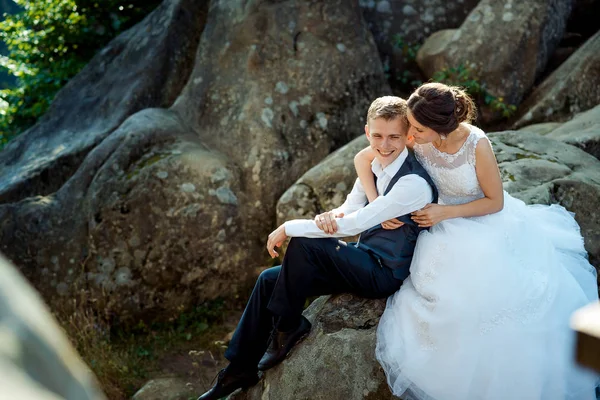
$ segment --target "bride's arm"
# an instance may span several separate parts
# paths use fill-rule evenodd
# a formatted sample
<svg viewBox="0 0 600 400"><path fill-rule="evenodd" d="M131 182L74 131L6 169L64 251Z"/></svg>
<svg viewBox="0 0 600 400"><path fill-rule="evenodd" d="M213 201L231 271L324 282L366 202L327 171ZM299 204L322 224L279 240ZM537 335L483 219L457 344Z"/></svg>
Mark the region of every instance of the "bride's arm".
<svg viewBox="0 0 600 400"><path fill-rule="evenodd" d="M462 205L445 205L429 204L421 210L413 213L413 220L421 226L431 226L446 219L462 217L471 217L487 215L501 211L504 205L504 197L502 183L497 162L491 146L488 140L479 140L476 147L476 172L480 187L481 187L485 197Z"/></svg>
<svg viewBox="0 0 600 400"><path fill-rule="evenodd" d="M371 167L371 163L375 157L373 150L369 147L366 148L357 153L354 159L354 163L357 174L368 198L369 202L373 202L378 196L373 173Z"/></svg>

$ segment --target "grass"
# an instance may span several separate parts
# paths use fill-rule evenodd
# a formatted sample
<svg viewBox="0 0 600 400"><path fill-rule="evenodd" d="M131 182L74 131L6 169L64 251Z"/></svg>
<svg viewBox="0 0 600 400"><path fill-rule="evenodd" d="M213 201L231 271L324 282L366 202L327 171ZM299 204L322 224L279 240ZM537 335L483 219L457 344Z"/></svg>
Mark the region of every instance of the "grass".
<svg viewBox="0 0 600 400"><path fill-rule="evenodd" d="M485 84L481 83L474 77L475 73L467 66L462 64L455 67L447 68L437 72L432 76L432 80L438 82L463 88L473 97L480 107L486 107L493 112L498 114L504 118L510 118L516 111L516 106L511 104L506 103L504 98L495 96L488 92Z"/></svg>
<svg viewBox="0 0 600 400"><path fill-rule="evenodd" d="M80 355L97 377L107 397L112 400L128 399L148 381L162 372L161 361L170 354L201 349L216 353L223 353L223 338L231 328L224 324L226 317L237 311L233 304L228 304L222 298L202 305L182 314L174 322L148 324L140 322L134 327L126 328L114 325L84 305L86 303L74 301L70 305L74 311L66 316L57 315L58 320Z"/></svg>

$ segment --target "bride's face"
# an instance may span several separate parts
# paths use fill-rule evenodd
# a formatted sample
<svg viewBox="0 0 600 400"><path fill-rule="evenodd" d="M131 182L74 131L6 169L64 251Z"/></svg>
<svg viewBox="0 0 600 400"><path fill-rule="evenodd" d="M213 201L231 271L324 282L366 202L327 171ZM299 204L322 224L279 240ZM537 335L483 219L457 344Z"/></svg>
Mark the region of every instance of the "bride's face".
<svg viewBox="0 0 600 400"><path fill-rule="evenodd" d="M435 140L439 140L440 135L432 129L425 126L416 121L416 119L412 115L409 108L407 114L409 125L409 135L413 135L415 143L422 144L429 143Z"/></svg>

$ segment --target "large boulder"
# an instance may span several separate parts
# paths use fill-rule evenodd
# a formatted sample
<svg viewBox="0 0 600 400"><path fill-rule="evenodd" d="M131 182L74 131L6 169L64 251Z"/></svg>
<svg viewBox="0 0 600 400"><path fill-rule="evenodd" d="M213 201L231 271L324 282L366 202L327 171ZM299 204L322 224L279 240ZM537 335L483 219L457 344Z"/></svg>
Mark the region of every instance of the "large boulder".
<svg viewBox="0 0 600 400"><path fill-rule="evenodd" d="M40 122L8 144L0 154L0 203L14 202L31 196L52 194L62 186L77 170L88 153L122 124L128 117L141 110L151 107L169 107L177 97L186 83L193 66L194 56L206 17L207 5L204 1L173 0L165 2L138 24L120 35L99 52L82 71L61 90Z"/></svg>
<svg viewBox="0 0 600 400"><path fill-rule="evenodd" d="M420 49L417 56L417 62L428 79L436 72L446 68L462 66L470 70L469 79L474 79L485 85L489 93L504 100L508 104L518 104L544 70L549 58L562 38L572 6L572 0L536 0L499 2L494 0L482 0L466 19L464 23L456 30L439 32L431 36Z"/></svg>
<svg viewBox="0 0 600 400"><path fill-rule="evenodd" d="M432 0L421 2L411 0L359 0L367 24L372 33L378 48L385 69L389 77L390 84L394 92L403 91L411 85L411 81L421 77L413 74L415 52L423 41L433 32L441 29L456 28L460 26L470 11L478 4L480 0L465 0L458 2L450 2L439 0Z"/></svg>
<svg viewBox="0 0 600 400"><path fill-rule="evenodd" d="M333 297L326 296L318 298L304 313L313 325L310 335L288 357L285 362L268 371L259 383L245 392L237 392L230 396L228 400L264 400L297 399L326 400L333 399L356 400L390 400L396 398L391 394L382 369L374 356L377 325L385 307L385 300L368 300L347 294Z"/></svg>
<svg viewBox="0 0 600 400"><path fill-rule="evenodd" d="M80 358L38 294L8 260L0 254L0 384L2 388L0 397L4 399L69 400L104 400L105 396L101 392L94 376Z"/></svg>
<svg viewBox="0 0 600 400"><path fill-rule="evenodd" d="M539 86L533 92L521 106L519 114L513 127L517 128L534 123L553 121L566 121L578 113L592 108L600 103L600 30L589 39Z"/></svg>
<svg viewBox="0 0 600 400"><path fill-rule="evenodd" d="M593 185L600 185L600 161L594 157L575 147L526 131L504 131L504 132L489 133L499 165L504 187L510 194L529 204L550 204L552 197L552 188L556 181L565 179L578 181Z"/></svg>
<svg viewBox="0 0 600 400"><path fill-rule="evenodd" d="M50 302L58 304L81 289L91 306L125 322L139 318L171 318L194 303L234 294L266 257L263 241L274 225L274 205L284 190L310 167L361 131L370 100L389 91L380 63L363 61L377 58L377 49L360 13L359 5L351 0L301 2L291 1L201 2L189 0L169 0L139 25L115 40L61 92L46 118L20 137L0 155L0 244ZM124 71L132 80L119 80ZM193 55L201 30L202 34L194 59ZM85 103L97 105L86 110ZM207 17L200 15L208 7Z"/></svg>
<svg viewBox="0 0 600 400"><path fill-rule="evenodd" d="M549 131L547 136L578 147L600 159L600 105L577 115L571 120Z"/></svg>

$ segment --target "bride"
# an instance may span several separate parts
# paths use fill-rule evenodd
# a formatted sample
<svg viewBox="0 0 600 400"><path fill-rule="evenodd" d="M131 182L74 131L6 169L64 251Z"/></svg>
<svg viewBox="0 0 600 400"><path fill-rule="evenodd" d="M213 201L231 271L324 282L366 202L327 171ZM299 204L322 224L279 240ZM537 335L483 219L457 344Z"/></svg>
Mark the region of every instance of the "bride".
<svg viewBox="0 0 600 400"><path fill-rule="evenodd" d="M475 107L468 95L460 89L437 83L427 83L418 88L408 99L409 135L414 136L414 152L439 189L439 204L431 204L413 214L412 219L420 226L432 227L419 236L411 268L411 275L396 294L390 297L378 328L376 354L385 371L393 393L405 399L438 400L522 399L527 400L580 400L595 399L596 376L577 367L573 360L574 336L568 326L570 314L579 307L598 299L596 272L588 262L579 228L572 215L561 206L528 206L504 192L492 147L484 132L468 123L474 118ZM370 163L374 156L368 147L355 157L358 174L371 202L377 196ZM381 225L391 230L402 223L394 219Z"/></svg>

